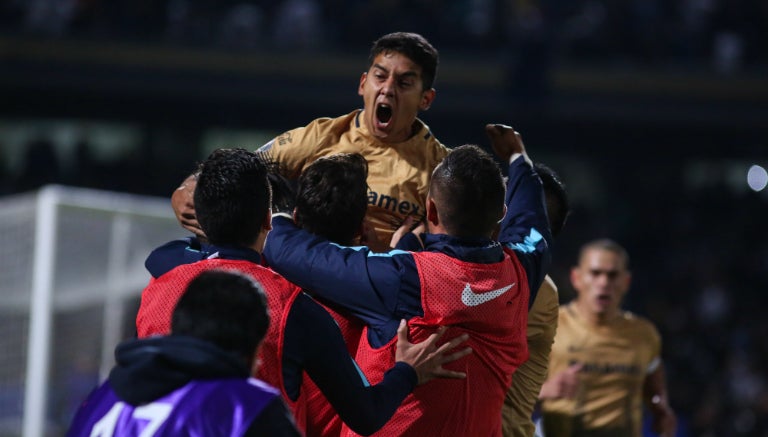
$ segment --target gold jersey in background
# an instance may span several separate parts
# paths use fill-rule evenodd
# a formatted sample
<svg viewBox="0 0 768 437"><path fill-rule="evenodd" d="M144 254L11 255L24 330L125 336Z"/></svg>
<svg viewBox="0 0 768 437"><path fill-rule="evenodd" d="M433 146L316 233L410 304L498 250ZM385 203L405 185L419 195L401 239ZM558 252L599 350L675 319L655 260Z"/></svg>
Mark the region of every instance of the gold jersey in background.
<svg viewBox="0 0 768 437"><path fill-rule="evenodd" d="M580 384L576 398L545 401L542 406L544 431L547 437L575 436L604 437L610 436L625 437L640 437L642 429L643 385L646 375L654 371L660 362L661 338L655 327L648 321L629 312L624 312L608 324L595 325L580 317L572 305L560 307L557 333L552 349L549 369L550 375L557 374L573 364L580 362L583 366L579 374Z"/></svg>

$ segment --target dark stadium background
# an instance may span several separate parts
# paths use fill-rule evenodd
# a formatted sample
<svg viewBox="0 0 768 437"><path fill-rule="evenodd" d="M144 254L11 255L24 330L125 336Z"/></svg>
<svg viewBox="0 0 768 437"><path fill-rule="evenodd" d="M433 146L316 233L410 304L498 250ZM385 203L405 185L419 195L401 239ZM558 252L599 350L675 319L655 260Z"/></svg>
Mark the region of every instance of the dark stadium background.
<svg viewBox="0 0 768 437"><path fill-rule="evenodd" d="M625 306L654 321L662 332L672 404L680 417L682 436L768 436L768 318L764 317L768 291L768 191L749 189L746 177L751 166L768 167L768 2L756 0L590 0L568 1L434 0L377 2L290 0L277 1L99 0L3 0L0 9L0 194L8 195L55 183L167 197L200 158L215 146L256 147L272 136L321 116L339 116L362 105L356 91L371 41L383 33L398 30L422 32L441 52L436 101L421 117L446 146L475 143L488 147L482 128L486 122L504 122L520 130L533 160L544 161L560 173L569 188L574 211L556 247L553 275L566 302L572 295L567 273L580 244L595 237L612 237L630 250L634 282Z"/></svg>

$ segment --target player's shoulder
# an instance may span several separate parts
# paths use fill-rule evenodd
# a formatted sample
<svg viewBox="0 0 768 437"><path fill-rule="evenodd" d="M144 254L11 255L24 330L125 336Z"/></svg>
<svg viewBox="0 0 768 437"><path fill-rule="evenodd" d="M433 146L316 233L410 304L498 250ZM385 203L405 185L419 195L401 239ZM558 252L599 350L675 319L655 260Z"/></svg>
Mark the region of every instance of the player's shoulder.
<svg viewBox="0 0 768 437"><path fill-rule="evenodd" d="M558 295L558 289L556 284L552 278L548 275L545 276L540 288L539 293L543 291L550 294Z"/></svg>
<svg viewBox="0 0 768 437"><path fill-rule="evenodd" d="M643 334L657 336L659 335L656 327L652 321L631 311L626 310L621 313L621 318L622 322L629 330Z"/></svg>
<svg viewBox="0 0 768 437"><path fill-rule="evenodd" d="M270 267L254 263L247 263L246 266L245 272L253 276L266 288L276 288L288 290L297 290L300 288L288 280Z"/></svg>
<svg viewBox="0 0 768 437"><path fill-rule="evenodd" d="M324 144L321 140L327 137L335 137L350 129L356 118L358 110L346 114L338 117L320 117L313 120L304 126L298 127L287 131L277 136L276 140L278 144L289 143L295 143L305 147L309 144Z"/></svg>
<svg viewBox="0 0 768 437"><path fill-rule="evenodd" d="M415 136L418 140L424 142L430 152L441 161L450 151L450 149L439 141L426 123L418 118L414 121L417 125L417 132Z"/></svg>
<svg viewBox="0 0 768 437"><path fill-rule="evenodd" d="M559 306L559 299L557 287L555 283L549 275L545 275L545 277L535 296L533 304L529 312L529 318L531 314L540 313L549 313L554 314L558 312Z"/></svg>
<svg viewBox="0 0 768 437"><path fill-rule="evenodd" d="M267 402L280 396L280 391L275 387L259 379L251 377L243 378L230 377L226 378L195 380L193 383L200 392L205 393L204 403L210 406L214 405L219 407L223 404L231 404L233 408L244 403L249 404L254 404Z"/></svg>
<svg viewBox="0 0 768 437"><path fill-rule="evenodd" d="M333 117L320 117L313 120L305 127L316 126L324 127L337 126L342 126L346 127L350 125L350 123L354 122L361 110L357 109L341 116Z"/></svg>

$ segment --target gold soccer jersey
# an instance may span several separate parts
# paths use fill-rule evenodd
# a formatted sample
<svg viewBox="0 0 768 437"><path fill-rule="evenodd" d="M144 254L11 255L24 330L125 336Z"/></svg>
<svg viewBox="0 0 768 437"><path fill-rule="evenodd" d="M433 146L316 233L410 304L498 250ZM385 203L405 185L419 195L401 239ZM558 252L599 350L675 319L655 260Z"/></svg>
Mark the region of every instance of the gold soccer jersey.
<svg viewBox="0 0 768 437"><path fill-rule="evenodd" d="M310 164L318 158L338 153L360 153L366 158L369 167L368 182L368 208L367 219L372 223L381 241L388 244L392 234L409 214L421 219L425 216L425 201L432 169L447 155L449 149L436 140L426 125L418 119L415 134L405 142L390 144L381 142L370 134L362 122L360 109L337 118L324 118L316 119L306 126L285 132L260 149L268 152L272 158L280 163L287 177L295 178Z"/></svg>
<svg viewBox="0 0 768 437"><path fill-rule="evenodd" d="M551 349L557 326L559 306L557 288L550 277L546 276L544 281L538 291L533 304L528 314L527 331L527 340L529 352L529 358L516 371L513 375L512 384L505 397L502 413L502 434L506 437L530 437L534 435L535 426L531 418L541 386L546 379Z"/></svg>
<svg viewBox="0 0 768 437"><path fill-rule="evenodd" d="M642 399L643 382L647 374L655 370L660 361L661 338L654 326L648 321L629 312L623 312L621 316L605 325L595 325L582 318L572 304L560 308L557 332L552 349L549 371L550 376L558 373L575 363L582 363L579 389L575 398L545 401L543 405L544 432L549 437L574 436L608 436L641 437Z"/></svg>

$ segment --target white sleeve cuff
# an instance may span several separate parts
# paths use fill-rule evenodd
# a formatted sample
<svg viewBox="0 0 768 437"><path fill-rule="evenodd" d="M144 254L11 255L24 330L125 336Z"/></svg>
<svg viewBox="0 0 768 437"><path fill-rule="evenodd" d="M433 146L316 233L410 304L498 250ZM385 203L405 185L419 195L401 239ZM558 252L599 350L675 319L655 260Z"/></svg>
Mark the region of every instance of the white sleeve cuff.
<svg viewBox="0 0 768 437"><path fill-rule="evenodd" d="M521 157L532 167L533 167L533 163L532 162L526 153L515 153L510 156L509 163L510 165L516 160Z"/></svg>
<svg viewBox="0 0 768 437"><path fill-rule="evenodd" d="M646 374L650 374L656 371L659 367L661 363L661 359L660 357L656 357L651 361L647 367L646 372Z"/></svg>

